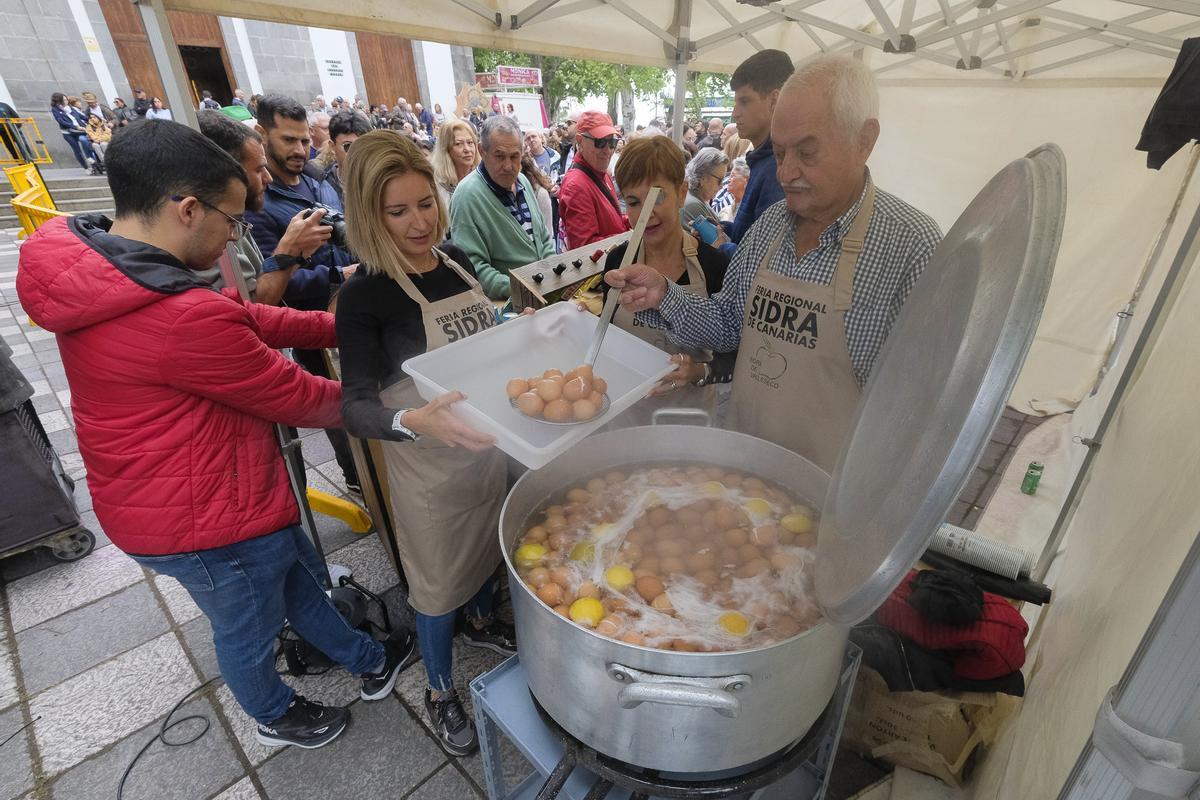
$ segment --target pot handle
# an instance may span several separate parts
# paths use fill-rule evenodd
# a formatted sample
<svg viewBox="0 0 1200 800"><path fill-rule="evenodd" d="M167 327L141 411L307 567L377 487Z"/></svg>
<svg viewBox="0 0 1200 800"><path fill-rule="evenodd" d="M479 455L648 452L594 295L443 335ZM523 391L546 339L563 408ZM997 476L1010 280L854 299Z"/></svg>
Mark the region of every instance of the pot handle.
<svg viewBox="0 0 1200 800"><path fill-rule="evenodd" d="M692 418L703 420L703 427L712 427L713 422L711 413L706 410L698 408L682 407L667 407L653 411L651 418L651 425L665 424L661 421L671 417Z"/></svg>
<svg viewBox="0 0 1200 800"><path fill-rule="evenodd" d="M625 684L618 694L618 703L622 708L631 709L643 703L651 703L711 709L728 718L736 718L740 712L740 699L734 694L750 685L752 679L747 675L740 675L712 678L698 678L648 673L619 664L608 664L608 674L617 682Z"/></svg>

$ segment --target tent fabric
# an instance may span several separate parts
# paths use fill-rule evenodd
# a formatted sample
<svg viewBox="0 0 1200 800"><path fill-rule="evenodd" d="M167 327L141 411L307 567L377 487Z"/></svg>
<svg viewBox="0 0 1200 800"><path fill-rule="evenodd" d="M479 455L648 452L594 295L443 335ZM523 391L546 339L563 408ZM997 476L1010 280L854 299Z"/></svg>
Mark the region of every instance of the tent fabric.
<svg viewBox="0 0 1200 800"><path fill-rule="evenodd" d="M1032 78L1093 76L1152 77L1161 80L1175 57L1169 44L1187 32L1180 27L1197 23L1197 17L1175 11L1144 9L1114 0L1001 0L983 5L974 0L948 3L955 25L962 26L961 45L981 55L978 70L955 70L962 56L941 9L943 0L914 0L910 31L918 53L883 53L885 42L893 37L866 2L842 0L783 0L762 6L728 0L449 0L343 0L337 3L307 0L165 0L166 8L337 29L394 33L411 38L629 64L671 67L676 63L676 45L681 34L692 44L689 69L728 72L758 48L780 48L799 60L826 49L847 51L864 46L893 68L888 78L904 78L923 73L961 81L983 78L1002 81L1013 65ZM897 34L903 33L905 0L881 0L878 5ZM1136 39L1114 31L1113 20L1121 31L1145 31ZM1005 36L1001 45L997 25Z"/></svg>
<svg viewBox="0 0 1200 800"><path fill-rule="evenodd" d="M1200 528L1200 507L1195 502L1195 476L1200 468L1200 406L1194 402L1200 390L1200 364L1193 355L1200 334L1200 317L1194 313L1200 298L1200 273L1193 272L1183 287L1174 310L1146 364L1130 390L1093 463L1091 477L1068 531L1064 554L1052 574L1056 600L1043 610L1032 640L1027 693L1021 713L1002 734L971 787L973 800L1003 800L1057 796L1091 733L1097 708L1125 671ZM1120 366L1106 378L1104 390L1081 405L1074 422L1092 430L1120 373Z"/></svg>
<svg viewBox="0 0 1200 800"><path fill-rule="evenodd" d="M1143 155L1132 149L1158 90L1153 88L1054 88L1031 90L1011 86L984 89L885 87L881 88L880 138L870 162L877 183L932 216L946 230L983 184L1006 163L1047 140L1060 145L1066 154L1068 198L1065 227L1050 294L1033 347L1009 403L1022 412L1041 415L1071 410L1091 389L1107 352L1110 330L1135 286L1144 261L1174 200L1187 162L1182 153L1157 172L1146 169Z"/></svg>

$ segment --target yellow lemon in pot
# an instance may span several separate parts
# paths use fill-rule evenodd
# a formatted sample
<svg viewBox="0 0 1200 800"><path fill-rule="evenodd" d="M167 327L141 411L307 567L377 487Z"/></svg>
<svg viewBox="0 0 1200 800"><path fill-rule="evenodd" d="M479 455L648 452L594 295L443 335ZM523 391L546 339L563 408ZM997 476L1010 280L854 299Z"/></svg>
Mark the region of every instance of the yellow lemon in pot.
<svg viewBox="0 0 1200 800"><path fill-rule="evenodd" d="M593 629L606 615L606 611L600 600L588 597L578 599L570 605L568 613L571 619L575 622Z"/></svg>

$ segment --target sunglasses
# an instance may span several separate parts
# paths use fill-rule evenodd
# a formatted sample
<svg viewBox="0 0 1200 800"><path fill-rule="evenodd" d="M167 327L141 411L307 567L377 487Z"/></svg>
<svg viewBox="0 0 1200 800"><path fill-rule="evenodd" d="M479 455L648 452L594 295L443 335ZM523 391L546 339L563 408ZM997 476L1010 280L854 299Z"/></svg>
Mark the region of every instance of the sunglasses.
<svg viewBox="0 0 1200 800"><path fill-rule="evenodd" d="M617 137L609 137L600 139L584 134L584 138L592 142L593 145L599 149L604 149L615 148L619 141Z"/></svg>

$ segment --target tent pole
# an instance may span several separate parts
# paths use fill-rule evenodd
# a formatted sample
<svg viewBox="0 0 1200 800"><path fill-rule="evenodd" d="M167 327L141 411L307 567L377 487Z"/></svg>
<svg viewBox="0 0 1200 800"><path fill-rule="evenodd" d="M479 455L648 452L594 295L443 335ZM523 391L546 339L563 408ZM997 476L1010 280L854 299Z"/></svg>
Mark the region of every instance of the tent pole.
<svg viewBox="0 0 1200 800"><path fill-rule="evenodd" d="M1147 316L1147 321L1130 353L1113 394L1093 435L1082 442L1089 448L1070 488L1031 577L1036 581L1044 580L1069 525L1077 509L1084 489L1089 482L1091 468L1109 428L1123 404L1124 398L1140 374L1166 323L1200 251L1200 207L1198 205L1177 251L1154 303Z"/></svg>
<svg viewBox="0 0 1200 800"><path fill-rule="evenodd" d="M672 138L678 144L682 144L682 129L685 118L685 110L687 90L687 80L688 70L686 62L676 63L675 72L675 88L674 103L671 123L672 127Z"/></svg>
<svg viewBox="0 0 1200 800"><path fill-rule="evenodd" d="M1200 143L1192 145L1189 163L1174 202L1149 254L1144 262L1140 276L1130 299L1118 314L1116 329L1104 361L1089 395L1093 396L1097 393L1104 378L1118 360L1125 334L1154 268L1158 263L1189 187L1200 157Z"/></svg>
<svg viewBox="0 0 1200 800"><path fill-rule="evenodd" d="M682 144L683 126L685 118L688 76L688 64L692 47L690 36L690 24L692 13L692 0L676 0L677 43L675 57L675 85L671 124L673 140L678 144Z"/></svg>
<svg viewBox="0 0 1200 800"><path fill-rule="evenodd" d="M164 88L174 120L198 130L198 120L180 51L174 38L162 0L135 0L140 13Z"/></svg>

